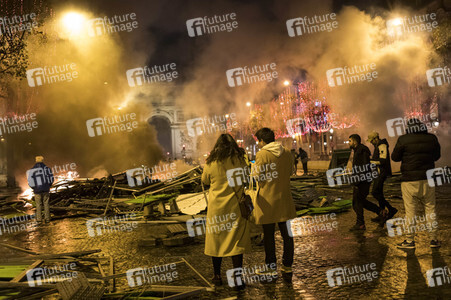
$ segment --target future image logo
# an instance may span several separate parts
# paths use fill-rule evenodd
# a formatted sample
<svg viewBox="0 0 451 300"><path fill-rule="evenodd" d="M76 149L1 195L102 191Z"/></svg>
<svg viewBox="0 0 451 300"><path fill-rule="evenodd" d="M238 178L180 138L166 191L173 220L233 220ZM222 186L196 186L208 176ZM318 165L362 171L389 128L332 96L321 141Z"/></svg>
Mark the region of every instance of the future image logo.
<svg viewBox="0 0 451 300"><path fill-rule="evenodd" d="M117 32L123 32L125 31L130 32L133 30L138 28L138 22L135 13L128 13L120 16L116 15L109 17L106 16L102 18L94 18L87 21L88 35L92 37L100 36Z"/></svg>
<svg viewBox="0 0 451 300"><path fill-rule="evenodd" d="M241 86L245 84L249 84L266 81L266 82L270 82L274 79L278 78L278 73L276 70L276 63L269 63L271 64L258 65L241 67L230 69L226 71L226 76L229 87L234 87Z"/></svg>
<svg viewBox="0 0 451 300"><path fill-rule="evenodd" d="M187 132L190 137L194 137L199 136L205 134L211 134L221 132L229 132L238 127L238 124L235 113L231 113L229 114L208 116L190 119L186 121Z"/></svg>
<svg viewBox="0 0 451 300"><path fill-rule="evenodd" d="M442 185L451 183L451 168L447 167L440 167L436 168L427 170L426 174L429 186L431 187L440 186Z"/></svg>
<svg viewBox="0 0 451 300"><path fill-rule="evenodd" d="M450 284L451 282L451 276L450 269L446 266L444 267L440 267L428 270L426 273L427 280L429 288L430 287L436 287L441 286L445 284Z"/></svg>
<svg viewBox="0 0 451 300"><path fill-rule="evenodd" d="M186 222L187 228L188 233L190 237L200 236L205 234L206 230L205 224L206 226L206 219L204 216L203 218L199 218L191 219Z"/></svg>
<svg viewBox="0 0 451 300"><path fill-rule="evenodd" d="M449 67L445 66L446 67L440 68L430 69L426 71L426 75L429 87L433 87L448 84L451 82L451 71Z"/></svg>
<svg viewBox="0 0 451 300"><path fill-rule="evenodd" d="M236 13L228 13L230 14L219 15L215 15L212 17L200 17L187 20L186 23L187 30L190 37L194 37L216 33L225 31L230 32L238 27L238 23L236 20Z"/></svg>
<svg viewBox="0 0 451 300"><path fill-rule="evenodd" d="M328 83L330 87L334 87L341 86L347 84L351 84L365 81L370 82L377 78L378 74L376 70L376 66L375 62L370 64L362 65L357 65L350 67L347 66L343 67L330 69L326 71L326 75Z"/></svg>
<svg viewBox="0 0 451 300"><path fill-rule="evenodd" d="M311 17L306 16L287 20L286 23L287 30L290 37L294 37L303 35L308 34L326 31L330 32L334 29L338 28L338 23L336 20L336 13L329 13L331 14L319 15L320 16L315 15Z"/></svg>
<svg viewBox="0 0 451 300"><path fill-rule="evenodd" d="M67 64L58 66L47 66L39 68L30 69L26 71L27 82L30 87L34 87L41 86L47 84L62 82L72 82L72 80L78 78L78 72L76 69L76 63Z"/></svg>
<svg viewBox="0 0 451 300"><path fill-rule="evenodd" d="M437 116L434 112L429 114L422 115L415 117L410 118L408 117L400 117L387 120L386 123L387 130L390 137L394 137L403 135L407 133L413 133L417 132L426 131L431 132L435 128L437 128L439 124Z"/></svg>

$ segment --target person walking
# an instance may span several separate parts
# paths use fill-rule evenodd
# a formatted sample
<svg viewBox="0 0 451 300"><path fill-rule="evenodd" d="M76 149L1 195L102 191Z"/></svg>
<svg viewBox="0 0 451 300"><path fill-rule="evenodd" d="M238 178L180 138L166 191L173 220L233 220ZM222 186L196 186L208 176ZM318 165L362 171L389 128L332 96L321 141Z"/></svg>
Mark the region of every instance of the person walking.
<svg viewBox="0 0 451 300"><path fill-rule="evenodd" d="M366 230L364 218L364 208L380 215L381 209L375 204L367 200L367 196L368 196L372 179L369 173L371 173L370 158L371 153L368 147L367 147L361 143L361 137L357 134L353 134L349 136L349 145L354 153L352 165L353 171L351 176L357 178L363 177L366 180L356 180L353 184L353 201L352 199L353 208L356 214L356 224L350 228L350 231L362 231Z"/></svg>
<svg viewBox="0 0 451 300"><path fill-rule="evenodd" d="M280 144L275 142L275 136L273 131L268 128L262 128L255 133L260 149L257 153L255 163L252 169L252 177L257 180L259 189L254 206L254 210L255 224L262 224L264 235L265 259L266 267L265 272L258 273L277 276L277 266L275 240L275 226L277 223L283 239L283 257L281 270L283 277L286 281L291 282L293 273L292 268L294 252L294 244L293 237L290 236L288 227L290 223L288 221L296 217L296 212L290 189L290 177L292 173L292 156L289 150L285 148Z"/></svg>
<svg viewBox="0 0 451 300"><path fill-rule="evenodd" d="M371 193L374 198L378 200L379 206L381 210L381 216L378 216L370 220L379 223L379 227L383 227L386 221L393 218L393 216L399 211L391 205L386 199L383 192L384 184L385 180L392 175L392 171L390 159L389 145L386 139L380 139L378 132L374 131L368 135L368 140L374 147L374 151L371 159L371 163L376 164L378 171L378 175L373 181L373 185Z"/></svg>
<svg viewBox="0 0 451 300"><path fill-rule="evenodd" d="M50 223L51 218L50 214L49 201L49 195L50 189L54 181L54 177L51 169L44 164L44 156L35 156L35 165L31 169L27 171L27 179L29 186L33 189L36 206L36 220L39 224L43 222L42 217L42 208L44 208L44 223Z"/></svg>
<svg viewBox="0 0 451 300"><path fill-rule="evenodd" d="M242 217L239 205L239 200L244 192L244 185L246 173L249 174L245 160L245 153L244 149L238 147L237 143L230 134L221 134L217 140L215 145L207 159L202 175L202 182L206 185L210 185L208 197L205 246L205 254L212 257L214 275L212 282L216 285L222 285L221 271L222 257L231 257L234 269L242 268L243 264L243 254L250 251L251 247L250 234L250 226L249 221ZM236 286L236 290L244 288L244 284ZM227 230L217 230L221 228L227 228Z"/></svg>
<svg viewBox="0 0 451 300"><path fill-rule="evenodd" d="M441 246L437 236L436 209L435 187L432 187L428 184L426 172L431 169L435 169L435 163L441 156L441 148L436 135L427 132L427 127L419 120L414 118L407 121L407 125L406 134L399 137L391 156L392 160L396 162L401 162L401 190L406 214L405 218L408 225L409 230L404 241L396 246L401 249L415 249L415 242L416 210L419 205L423 206L425 213L426 224L429 229L430 245L431 248L437 248Z"/></svg>
<svg viewBox="0 0 451 300"><path fill-rule="evenodd" d="M307 175L308 173L308 164L307 166L308 160L308 156L307 152L300 147L299 150L299 157L301 160L301 161L303 168L304 174L302 175Z"/></svg>

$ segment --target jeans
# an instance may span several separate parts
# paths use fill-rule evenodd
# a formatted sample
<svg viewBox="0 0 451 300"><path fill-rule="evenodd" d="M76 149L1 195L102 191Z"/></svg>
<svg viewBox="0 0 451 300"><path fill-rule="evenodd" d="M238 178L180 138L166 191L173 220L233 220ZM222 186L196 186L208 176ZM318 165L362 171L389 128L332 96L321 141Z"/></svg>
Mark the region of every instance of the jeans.
<svg viewBox="0 0 451 300"><path fill-rule="evenodd" d="M264 238L265 256L266 254L265 262L268 267L272 265L276 265L277 261L276 257L275 240L275 222L270 224L263 224ZM285 267L291 267L293 263L294 249L294 243L293 238L288 233L287 222L279 222L278 224L283 240L283 258L282 262Z"/></svg>
<svg viewBox="0 0 451 300"><path fill-rule="evenodd" d="M42 203L44 207L44 214L45 220L46 222L50 222L50 217L49 198L49 193L43 193L41 194L35 194L36 210L36 220L39 222L43 221L42 220Z"/></svg>
<svg viewBox="0 0 451 300"><path fill-rule="evenodd" d="M353 187L353 200L352 202L354 211L355 211L357 218L356 225L365 225L364 216L364 208L373 212L379 214L381 210L377 205L371 202L366 199L369 193L371 183L364 182L358 184Z"/></svg>
<svg viewBox="0 0 451 300"><path fill-rule="evenodd" d="M384 197L383 189L385 180L386 180L387 176L383 175L379 175L378 177L374 179L371 193L374 198L378 201L380 209L382 210L386 208L390 209L389 210L393 209L393 208Z"/></svg>
<svg viewBox="0 0 451 300"><path fill-rule="evenodd" d="M407 241L409 242L414 241L416 220L416 209L419 204L423 206L426 216L417 216L421 221L421 217L426 218L426 226L432 229L428 230L431 241L432 240L437 240L437 233L436 208L435 187L430 187L427 180L416 181L402 182L401 185L402 196L406 213L406 217L409 230L407 234Z"/></svg>

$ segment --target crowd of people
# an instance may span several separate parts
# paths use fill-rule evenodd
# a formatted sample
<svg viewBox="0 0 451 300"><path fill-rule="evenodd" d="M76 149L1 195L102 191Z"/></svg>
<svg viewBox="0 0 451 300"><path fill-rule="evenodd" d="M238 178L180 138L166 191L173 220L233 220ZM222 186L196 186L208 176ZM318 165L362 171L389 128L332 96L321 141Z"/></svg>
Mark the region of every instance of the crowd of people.
<svg viewBox="0 0 451 300"><path fill-rule="evenodd" d="M283 250L281 271L284 281L291 282L293 273L294 241L289 228L289 221L296 218L296 209L291 195L290 182L296 160L301 159L306 175L308 155L301 147L298 154L285 148L281 144L276 142L274 132L268 128L262 128L255 133L260 149L257 153L255 163L251 166L244 149L240 148L234 139L230 134L221 134L217 140L206 161L202 176L202 184L209 186L209 192L207 212L207 219L234 214L236 218L236 225L225 231L208 230L208 226L222 225L206 223L205 254L212 257L214 275L212 281L215 285L222 285L221 267L222 257L231 257L234 268L243 268L243 254L251 252L250 221L262 226L266 268L257 271L258 274L277 276L277 266L275 238L275 229L277 224L283 240ZM415 220L416 206L423 205L426 214L435 214L435 188L428 185L426 172L434 168L434 164L440 157L440 145L436 136L418 128L424 128L419 120L410 119L405 135L400 136L391 155L391 159L396 162L401 162L401 188L407 220ZM353 152L353 169L366 170L365 165L372 164L378 168L376 178L362 177L366 179L353 183L353 209L356 215L356 223L350 231L365 231L364 208L376 214L372 221L377 222L382 229L385 223L399 212L385 198L383 190L385 180L392 174L388 141L380 138L378 132L371 132L366 140L374 146L373 154L361 141L359 134L352 134L349 138L349 145ZM48 201L50 188L53 182L51 171L43 162L43 157L38 155L33 169L40 169L52 179L46 185L33 186L37 210L35 219L39 222L50 222L50 214ZM246 194L244 182L252 182L256 178L256 190L252 195L252 218L245 215L242 208L242 200ZM250 168L249 179L240 181L241 185L231 185L230 170ZM405 240L396 246L403 249L415 248L415 232L409 232ZM437 226L430 230L430 247L441 247L437 235ZM379 205L367 200L373 182L371 193ZM236 289L243 289L245 285L241 284ZM218 218L226 222L229 218ZM44 221L42 215L42 208L44 208ZM259 174L268 172L265 177Z"/></svg>
<svg viewBox="0 0 451 300"><path fill-rule="evenodd" d="M296 155L275 141L274 132L268 128L263 128L255 133L260 149L251 170L261 170L260 165L275 164L278 177L274 179L257 182L257 192L253 200L254 209L252 222L262 226L265 252L265 267L257 274L269 274L277 277L277 261L274 233L277 224L283 240L283 249L281 271L284 280L291 283L293 272L294 240L290 234L289 221L297 216L290 189L290 177L293 173L293 167L297 158L308 160L306 153ZM245 192L245 185L239 186L237 191L230 187L227 170L249 167L244 150L239 147L231 135L223 133L218 139L206 162L202 177L202 183L209 186L209 198L207 217L215 215L224 215L232 212L239 216L238 225L233 230L216 233L207 233L205 241L205 254L212 257L214 275L212 282L216 285L222 285L221 270L222 257L232 257L233 268L243 268L243 253L250 253L251 247L249 228L251 220L242 216L240 208L240 200ZM435 188L428 185L426 173L440 157L440 145L436 136L424 130L418 130L420 121L415 119L410 119L405 135L399 137L391 157L394 162L401 162L401 188L407 220L415 220L416 206L423 205L426 214L435 214ZM353 209L356 214L356 223L349 231L365 231L364 209L374 212L376 216L371 219L383 228L386 222L397 214L398 210L389 203L384 195L383 189L385 180L392 175L389 146L387 139L381 139L376 131L368 134L368 140L374 147L373 154L361 141L359 134L352 134L349 138L349 145L353 152L352 166L376 165L377 177L353 183ZM406 240L396 246L401 249L415 249L415 232L408 232ZM436 227L429 231L431 248L440 247ZM370 192L371 183L374 184L370 194L378 201L378 205L366 199ZM250 179L259 178L255 172L251 171ZM238 289L246 288L243 284L234 288ZM305 165L304 172L308 173Z"/></svg>

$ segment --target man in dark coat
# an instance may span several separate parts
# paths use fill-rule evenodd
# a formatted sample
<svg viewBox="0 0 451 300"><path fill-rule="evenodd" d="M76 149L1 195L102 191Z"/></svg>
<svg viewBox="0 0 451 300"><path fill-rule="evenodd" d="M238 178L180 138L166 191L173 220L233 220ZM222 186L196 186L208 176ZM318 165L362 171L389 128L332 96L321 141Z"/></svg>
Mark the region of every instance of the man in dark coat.
<svg viewBox="0 0 451 300"><path fill-rule="evenodd" d="M406 134L399 137L395 147L391 156L392 160L397 162L401 161L401 188L406 214L406 221L409 228L415 229L417 216L415 214L416 208L418 204L423 205L425 213L426 224L429 229L429 233L431 241L429 247L436 248L440 247L440 243L437 238L436 206L435 189L428 184L426 172L431 169L435 169L435 163L441 156L441 148L436 136L427 132L427 128L422 122L417 119L410 119L407 123ZM396 247L403 249L415 249L415 230L409 230L405 240Z"/></svg>
<svg viewBox="0 0 451 300"><path fill-rule="evenodd" d="M370 159L371 152L365 145L361 144L361 137L357 134L352 134L349 138L349 146L354 152L352 167L353 168L352 177L355 178L364 178L364 180L357 180L353 181L353 208L356 214L356 224L350 228L350 231L362 231L366 230L364 218L364 208L373 212L379 215L381 211L379 207L366 199L369 193L371 182L372 181L371 174L372 173Z"/></svg>
<svg viewBox="0 0 451 300"><path fill-rule="evenodd" d="M49 194L50 188L54 181L52 170L43 163L44 157L40 156L36 156L36 163L33 168L27 171L27 178L29 186L33 189L36 206L36 222L42 222L42 206L44 206L44 223L50 223Z"/></svg>
<svg viewBox="0 0 451 300"><path fill-rule="evenodd" d="M372 221L378 222L382 228L388 219L392 219L394 215L399 211L390 205L390 203L386 200L383 192L384 184L385 180L392 175L392 172L390 160L389 145L386 139L380 139L379 134L373 130L368 136L368 142L374 145L374 150L371 162L377 166L378 174L377 178L374 179L371 193L374 198L378 200L381 211L381 216L372 219Z"/></svg>
<svg viewBox="0 0 451 300"><path fill-rule="evenodd" d="M302 175L307 175L308 173L308 164L307 166L308 160L308 156L307 152L300 147L299 149L299 153L298 155L301 160L303 168L304 174Z"/></svg>

